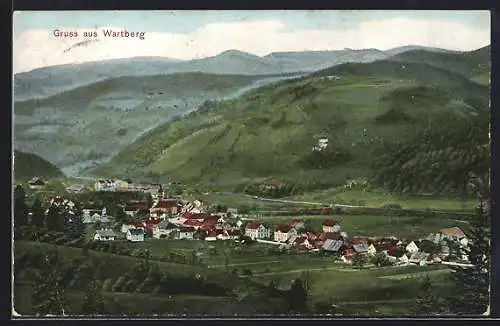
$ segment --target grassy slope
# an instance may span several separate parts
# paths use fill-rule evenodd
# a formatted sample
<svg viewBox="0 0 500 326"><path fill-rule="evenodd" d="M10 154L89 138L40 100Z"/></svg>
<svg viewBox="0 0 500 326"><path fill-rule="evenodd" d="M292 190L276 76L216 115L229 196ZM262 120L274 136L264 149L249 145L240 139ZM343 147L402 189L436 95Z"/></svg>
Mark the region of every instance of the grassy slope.
<svg viewBox="0 0 500 326"><path fill-rule="evenodd" d="M47 159L52 157L53 162L60 168L79 169L75 164L85 166L109 157L123 146L130 144L143 132L175 117L186 113L194 109L204 101L222 99L264 77L260 76L215 75L196 73L187 73L162 76L119 77L84 86L42 99L15 102L15 147L21 150L35 153Z"/></svg>
<svg viewBox="0 0 500 326"><path fill-rule="evenodd" d="M240 183L262 177L289 177L295 180L314 180L332 184L342 183L346 177L364 176L371 163L370 151L382 141L392 141L402 139L411 133L414 125L401 121L385 124L376 123L376 118L391 109L404 107L405 113L424 125L436 114L464 114L471 106L482 107L488 100L488 89L448 71L423 64L407 64L402 69L400 63L383 61L369 64L346 64L315 73L315 78L303 78L260 88L237 99L225 102L211 112L204 112L185 120L159 127L124 150L108 163L92 172L97 175L143 175L147 173L172 177L191 182ZM331 147L341 150L349 150L352 159L333 163L328 170L304 168L299 161L309 154L317 136L329 136ZM342 80L330 80L320 77L333 74L342 76ZM362 137L364 127L368 137Z"/></svg>
<svg viewBox="0 0 500 326"><path fill-rule="evenodd" d="M56 166L35 154L22 152L17 150L13 152L15 156L14 160L14 164L15 180L28 180L35 176L47 178L57 178L64 177L64 174Z"/></svg>

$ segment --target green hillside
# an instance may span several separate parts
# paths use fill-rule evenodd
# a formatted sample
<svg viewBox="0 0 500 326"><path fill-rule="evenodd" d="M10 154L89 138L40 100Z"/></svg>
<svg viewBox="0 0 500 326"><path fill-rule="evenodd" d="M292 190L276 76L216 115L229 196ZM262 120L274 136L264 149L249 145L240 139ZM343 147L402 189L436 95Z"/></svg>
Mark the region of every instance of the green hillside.
<svg viewBox="0 0 500 326"><path fill-rule="evenodd" d="M314 184L318 187L341 184L348 178L372 175L375 162L385 147L415 141L415 136L430 125L432 121L439 119L438 132L455 128L457 120L466 125L487 119L489 95L488 88L459 75L430 65L380 61L366 64L345 64L317 72L310 76L266 86L250 92L239 98L221 103L215 108L191 115L180 121L163 125L144 136L121 152L108 163L93 171L95 175L161 176L191 182L216 183L229 186L267 178L291 180L295 183ZM321 152L312 152L318 137L326 137L330 140L327 149Z"/></svg>
<svg viewBox="0 0 500 326"><path fill-rule="evenodd" d="M36 176L40 177L49 178L57 178L64 177L64 174L55 166L46 160L37 155L31 153L27 153L15 150L14 153L14 171L16 180L28 180Z"/></svg>
<svg viewBox="0 0 500 326"><path fill-rule="evenodd" d="M414 63L426 63L430 65L457 73L467 78L471 78L476 75L486 72L490 70L490 46L487 46L474 51L460 53L458 52L439 52L420 50L412 50L401 53L390 58L390 60Z"/></svg>
<svg viewBox="0 0 500 326"><path fill-rule="evenodd" d="M246 89L256 87L255 83L265 83L278 78L270 76L215 75L198 73L180 73L176 74L152 76L130 76L113 78L59 93L49 97L15 102L14 109L15 118L14 135L16 146L20 150L54 158L52 162L69 175L78 174L78 172L112 156L119 150L130 144L145 131L164 123L175 117L192 111L206 101L216 101L229 96L233 96Z"/></svg>

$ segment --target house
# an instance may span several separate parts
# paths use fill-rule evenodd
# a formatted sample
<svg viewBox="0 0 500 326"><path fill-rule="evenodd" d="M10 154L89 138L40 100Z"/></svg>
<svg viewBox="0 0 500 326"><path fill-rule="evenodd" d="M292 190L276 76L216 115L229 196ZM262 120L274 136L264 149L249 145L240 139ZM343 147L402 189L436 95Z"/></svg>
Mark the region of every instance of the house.
<svg viewBox="0 0 500 326"><path fill-rule="evenodd" d="M367 252L368 254L373 255L377 252L377 251L376 247L372 244L371 243L368 247Z"/></svg>
<svg viewBox="0 0 500 326"><path fill-rule="evenodd" d="M226 215L228 218L231 217L236 217L238 216L238 212L237 208L228 208L226 214Z"/></svg>
<svg viewBox="0 0 500 326"><path fill-rule="evenodd" d="M94 240L101 241L114 241L115 239L115 234L113 230L109 229L103 229L96 231L94 235Z"/></svg>
<svg viewBox="0 0 500 326"><path fill-rule="evenodd" d="M156 219L152 218L154 219L150 219L143 222L142 225L145 230L149 230L149 231L153 232L153 231L158 224L162 222L162 219Z"/></svg>
<svg viewBox="0 0 500 326"><path fill-rule="evenodd" d="M291 222L290 227L300 232L301 231L305 229L306 225L304 221L301 221L296 219Z"/></svg>
<svg viewBox="0 0 500 326"><path fill-rule="evenodd" d="M150 212L153 216L157 216L163 214L161 213L170 214L176 214L180 212L182 208L182 205L180 201L175 199L162 199L158 201L157 201L150 210Z"/></svg>
<svg viewBox="0 0 500 326"><path fill-rule="evenodd" d="M167 237L175 231L179 231L179 227L175 224L166 219L155 225L154 229L153 227L153 237L157 239L165 238Z"/></svg>
<svg viewBox="0 0 500 326"><path fill-rule="evenodd" d="M128 241L135 242L143 242L144 240L144 229L140 228L131 228L130 230L129 228L126 234L126 238Z"/></svg>
<svg viewBox="0 0 500 326"><path fill-rule="evenodd" d="M179 230L177 239L181 240L184 239L188 240L192 240L194 239L195 229L191 227L181 227Z"/></svg>
<svg viewBox="0 0 500 326"><path fill-rule="evenodd" d="M324 232L319 235L318 239L322 241L326 241L327 239L336 240L343 240L339 232Z"/></svg>
<svg viewBox="0 0 500 326"><path fill-rule="evenodd" d="M410 256L409 261L409 263L414 264L416 264L420 266L424 266L427 265L430 254L422 252L415 252Z"/></svg>
<svg viewBox="0 0 500 326"><path fill-rule="evenodd" d="M368 253L369 247L368 245L363 243L358 243L360 244L353 244L352 247L355 251L357 254L361 254Z"/></svg>
<svg viewBox="0 0 500 326"><path fill-rule="evenodd" d="M28 181L28 184L31 189L42 189L46 184L41 178L35 177Z"/></svg>
<svg viewBox="0 0 500 326"><path fill-rule="evenodd" d="M438 234L441 241L442 240L459 241L464 238L465 238L465 234L464 233L460 228L456 227L452 227L450 228L446 228L439 230Z"/></svg>
<svg viewBox="0 0 500 326"><path fill-rule="evenodd" d="M197 200L193 200L195 201L186 204L186 205L182 207L181 212L187 212L197 214L204 213L206 212L206 208L204 204L201 201Z"/></svg>
<svg viewBox="0 0 500 326"><path fill-rule="evenodd" d="M297 231L296 229L289 226L283 225L279 225L281 226L278 226L274 233L273 237L275 242L285 242L293 235L297 235Z"/></svg>
<svg viewBox="0 0 500 326"><path fill-rule="evenodd" d="M340 232L341 230L340 226L338 222L332 219L326 219L323 221L322 228L324 233L333 232Z"/></svg>
<svg viewBox="0 0 500 326"><path fill-rule="evenodd" d="M412 241L406 245L405 248L406 252L411 253L409 254L417 253L419 250L419 248L415 242L416 241Z"/></svg>
<svg viewBox="0 0 500 326"><path fill-rule="evenodd" d="M77 193L75 194L82 193L84 191L85 187L83 184L75 184L66 188L66 191L73 193Z"/></svg>
<svg viewBox="0 0 500 326"><path fill-rule="evenodd" d="M217 224L218 220L214 219L204 219L201 223L201 229L206 230L210 230L215 229L222 230L224 225L225 224Z"/></svg>
<svg viewBox="0 0 500 326"><path fill-rule="evenodd" d="M338 240L329 239L325 240L322 246L322 248L324 251L335 252L339 252L339 251L342 247L344 244L342 240Z"/></svg>
<svg viewBox="0 0 500 326"><path fill-rule="evenodd" d="M245 235L249 237L254 240L257 239L265 239L269 237L270 235L270 230L265 227L263 223L257 222L250 222L246 225L245 230Z"/></svg>
<svg viewBox="0 0 500 326"><path fill-rule="evenodd" d="M293 240L292 246L299 251L307 251L312 249L315 248L314 244L313 244L304 236L297 236L294 241Z"/></svg>
<svg viewBox="0 0 500 326"><path fill-rule="evenodd" d="M398 260L399 264L404 265L410 264L409 263L409 259L407 255L405 254L402 255L402 256L398 258Z"/></svg>
<svg viewBox="0 0 500 326"><path fill-rule="evenodd" d="M196 219L187 219L183 224L184 227L191 227L195 229L196 230L200 229L203 225L203 222L200 221Z"/></svg>
<svg viewBox="0 0 500 326"><path fill-rule="evenodd" d="M123 233L128 233L126 232L130 229L132 229L136 228L136 225L132 224L122 224L120 231Z"/></svg>

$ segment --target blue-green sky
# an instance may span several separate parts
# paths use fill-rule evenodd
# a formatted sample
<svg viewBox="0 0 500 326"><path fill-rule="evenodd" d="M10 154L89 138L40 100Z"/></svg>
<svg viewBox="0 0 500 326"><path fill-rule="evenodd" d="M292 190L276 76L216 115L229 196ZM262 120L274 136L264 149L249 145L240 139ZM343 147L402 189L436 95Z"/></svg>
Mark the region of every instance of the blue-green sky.
<svg viewBox="0 0 500 326"><path fill-rule="evenodd" d="M65 26L75 28L86 28L103 25L118 26L126 28L138 28L150 32L155 32L189 33L207 24L223 21L228 22L272 20L279 20L290 26L298 29L323 28L350 28L355 27L364 21L397 18L419 19L423 20L454 21L476 27L489 28L490 24L489 11L419 11L385 10L378 11L356 10L331 11L325 10L300 10L232 11L82 11L64 12L58 11L36 12L24 12L20 15L15 15L15 32L21 32L29 28L40 29L50 29Z"/></svg>
<svg viewBox="0 0 500 326"><path fill-rule="evenodd" d="M281 10L277 11L91 11L14 12L14 24L13 47L14 54L13 67L15 73L46 66L140 56L158 56L186 60L216 55L221 52L233 49L243 51L260 56L279 51L302 51L335 50L346 48L359 49L374 48L383 50L406 45L418 45L465 51L477 49L490 43L490 16L489 11L339 11L304 11ZM117 31L144 32L144 38L110 38L104 36L103 30L110 28ZM83 33L88 31L95 31L97 36L85 46L66 51L75 44L89 40ZM55 36L54 30L78 33L78 37Z"/></svg>

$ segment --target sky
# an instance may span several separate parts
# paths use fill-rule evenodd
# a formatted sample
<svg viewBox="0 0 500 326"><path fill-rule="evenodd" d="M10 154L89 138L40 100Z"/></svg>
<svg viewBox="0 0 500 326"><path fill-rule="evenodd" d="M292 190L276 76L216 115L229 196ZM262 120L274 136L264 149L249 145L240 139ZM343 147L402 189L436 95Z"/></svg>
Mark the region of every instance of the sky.
<svg viewBox="0 0 500 326"><path fill-rule="evenodd" d="M422 45L462 51L474 50L490 44L490 11L434 11L302 10L234 11L16 11L13 17L13 72L18 73L48 66L141 56L158 56L186 60L213 56L224 51L234 49L261 56L280 51L307 51L374 48L383 50L406 45ZM144 32L143 37L104 37L104 30L136 32ZM55 30L63 32L75 32L79 35L73 38L68 35L56 36ZM97 36L84 36L84 32L95 32ZM71 46L92 39L84 46Z"/></svg>

